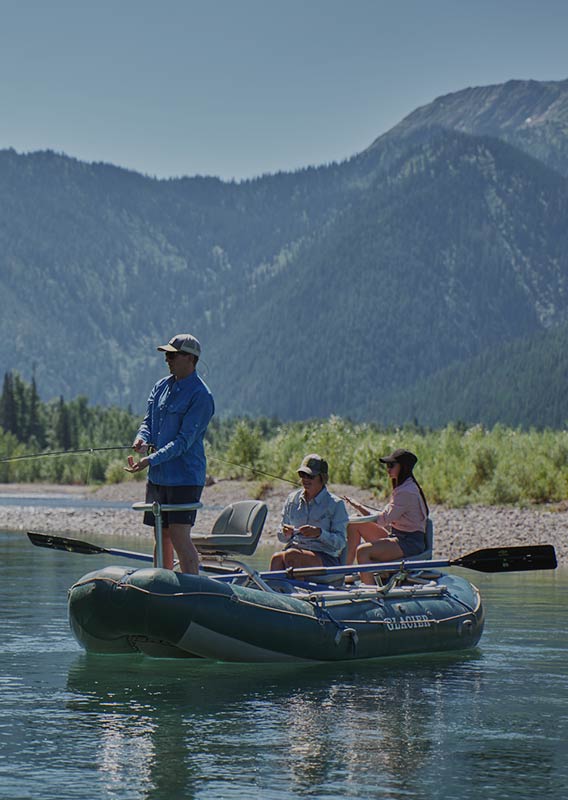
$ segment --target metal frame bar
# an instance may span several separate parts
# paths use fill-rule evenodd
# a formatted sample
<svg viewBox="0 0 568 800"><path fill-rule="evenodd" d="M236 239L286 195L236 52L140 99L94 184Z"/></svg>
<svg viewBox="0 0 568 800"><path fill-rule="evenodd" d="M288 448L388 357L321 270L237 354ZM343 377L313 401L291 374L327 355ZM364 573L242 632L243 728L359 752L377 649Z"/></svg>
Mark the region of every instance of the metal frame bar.
<svg viewBox="0 0 568 800"><path fill-rule="evenodd" d="M154 514L155 520L156 556L156 566L163 569L163 546L162 523L162 512L179 511L189 511L201 509L203 504L199 502L184 504L161 504L156 501L152 503L137 502L132 505L132 510L143 511L150 511Z"/></svg>

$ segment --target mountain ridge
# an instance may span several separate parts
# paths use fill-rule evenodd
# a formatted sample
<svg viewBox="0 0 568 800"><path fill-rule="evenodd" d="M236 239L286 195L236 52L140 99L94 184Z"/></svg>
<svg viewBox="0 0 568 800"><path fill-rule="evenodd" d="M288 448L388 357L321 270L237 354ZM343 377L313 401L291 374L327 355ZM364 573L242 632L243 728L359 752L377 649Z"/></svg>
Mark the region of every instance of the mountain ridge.
<svg viewBox="0 0 568 800"><path fill-rule="evenodd" d="M537 158L564 175L568 175L568 79L559 81L510 80L505 83L479 87L469 87L460 91L438 97L433 101L413 111L386 133L376 139L367 150L374 149L393 137L407 136L417 129L437 126L477 135L491 136L502 139Z"/></svg>
<svg viewBox="0 0 568 800"><path fill-rule="evenodd" d="M87 164L50 151L22 156L11 150L0 151L0 287L3 309L0 325L0 364L29 378L34 371L40 392L51 396L86 394L91 401L142 407L153 380L166 371L154 348L180 329L199 334L220 413L276 415L286 419L338 414L381 422L411 413L403 397L436 380L448 390L448 375L455 375L456 404L445 404L454 413L467 378L458 364L473 364L470 380L484 380L478 370L491 368L487 354L509 342L522 342L533 359L530 338L565 325L568 310L567 213L568 137L563 130L568 81L554 83L516 82L446 95L444 114L437 100L410 115L359 154L343 162L227 184L214 177L157 179L109 165ZM526 109L549 109L560 134L539 138L546 157L539 157L534 139L520 147L510 111L524 91ZM449 124L448 105L455 119L459 103L478 127L500 120L490 132L457 130ZM485 412L481 404L476 412L482 422Z"/></svg>

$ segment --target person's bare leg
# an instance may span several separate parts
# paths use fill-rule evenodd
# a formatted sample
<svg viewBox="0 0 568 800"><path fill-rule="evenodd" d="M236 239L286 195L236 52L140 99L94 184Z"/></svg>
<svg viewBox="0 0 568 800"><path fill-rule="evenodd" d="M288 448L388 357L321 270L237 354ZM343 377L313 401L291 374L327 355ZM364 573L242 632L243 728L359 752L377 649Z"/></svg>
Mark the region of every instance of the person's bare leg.
<svg viewBox="0 0 568 800"><path fill-rule="evenodd" d="M346 564L353 564L355 560L357 548L362 540L356 524L350 523L347 527L347 545Z"/></svg>
<svg viewBox="0 0 568 800"><path fill-rule="evenodd" d="M388 537L388 531L376 522L361 523L353 522L348 524L347 529L347 564L355 563L356 552L361 540L373 543L381 539Z"/></svg>
<svg viewBox="0 0 568 800"><path fill-rule="evenodd" d="M270 571L281 570L285 569L284 556L284 552L278 552L273 554L271 558L270 567Z"/></svg>
<svg viewBox="0 0 568 800"><path fill-rule="evenodd" d="M178 557L181 571L190 574L198 574L199 568L199 554L192 541L190 536L192 526L187 524L170 524L164 532L167 530L169 538ZM173 563L169 568L173 569Z"/></svg>
<svg viewBox="0 0 568 800"><path fill-rule="evenodd" d="M290 567L295 568L321 566L323 565L321 557L318 553L312 551L293 548L283 552L284 568Z"/></svg>
<svg viewBox="0 0 568 800"><path fill-rule="evenodd" d="M403 556L403 552L395 539L383 539L374 543L368 543L360 545L357 550L357 562L360 564L367 564L375 562L386 562L400 560ZM374 579L371 572L361 572L361 581L368 585L374 585Z"/></svg>
<svg viewBox="0 0 568 800"><path fill-rule="evenodd" d="M169 535L168 528L162 528L162 544L163 568L173 570L174 566L174 550ZM154 549L154 566L157 566L157 545L155 542Z"/></svg>

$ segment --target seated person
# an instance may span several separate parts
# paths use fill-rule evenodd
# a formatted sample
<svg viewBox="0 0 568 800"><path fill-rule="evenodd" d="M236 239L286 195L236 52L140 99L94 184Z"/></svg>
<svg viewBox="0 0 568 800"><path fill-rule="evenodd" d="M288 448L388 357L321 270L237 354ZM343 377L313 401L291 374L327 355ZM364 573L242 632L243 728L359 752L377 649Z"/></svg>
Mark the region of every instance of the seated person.
<svg viewBox="0 0 568 800"><path fill-rule="evenodd" d="M350 522L348 526L348 541L347 562L352 564L356 560L360 564L395 561L421 553L426 549L426 540L425 533L429 510L423 491L413 475L413 468L418 459L412 452L402 449L397 449L391 455L379 458L387 468L393 489L391 496L383 511L379 513L377 520L372 522ZM373 510L346 497L345 500L364 516L375 514ZM362 582L373 585L374 581L372 574L362 572L361 577Z"/></svg>
<svg viewBox="0 0 568 800"><path fill-rule="evenodd" d="M303 488L293 491L286 499L283 510L281 528L278 533L278 540L286 544L283 550L274 554L271 559L270 570L279 570L292 567L331 566L340 565L340 557L346 545L346 533L348 517L344 501L330 493L326 487L328 479L328 463L317 454L310 454L304 458L298 470Z"/></svg>

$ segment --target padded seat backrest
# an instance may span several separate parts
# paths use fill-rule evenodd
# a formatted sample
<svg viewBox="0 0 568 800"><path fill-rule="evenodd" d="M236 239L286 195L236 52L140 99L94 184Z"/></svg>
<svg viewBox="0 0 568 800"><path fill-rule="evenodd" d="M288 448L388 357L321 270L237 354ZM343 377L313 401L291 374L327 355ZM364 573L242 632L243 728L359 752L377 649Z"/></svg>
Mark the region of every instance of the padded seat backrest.
<svg viewBox="0 0 568 800"><path fill-rule="evenodd" d="M406 558L405 561L424 560L432 559L434 534L433 523L429 517L426 522L425 536L426 542L426 549L421 553Z"/></svg>
<svg viewBox="0 0 568 800"><path fill-rule="evenodd" d="M265 502L254 500L237 501L229 505L222 511L213 524L211 535L192 535L192 541L198 550L203 553L233 553L241 555L252 555L256 548L266 520L268 508Z"/></svg>
<svg viewBox="0 0 568 800"><path fill-rule="evenodd" d="M267 507L265 503L254 500L245 500L236 502L226 507L217 518L214 523L212 528L211 535L253 535L260 534L264 524L267 512Z"/></svg>

